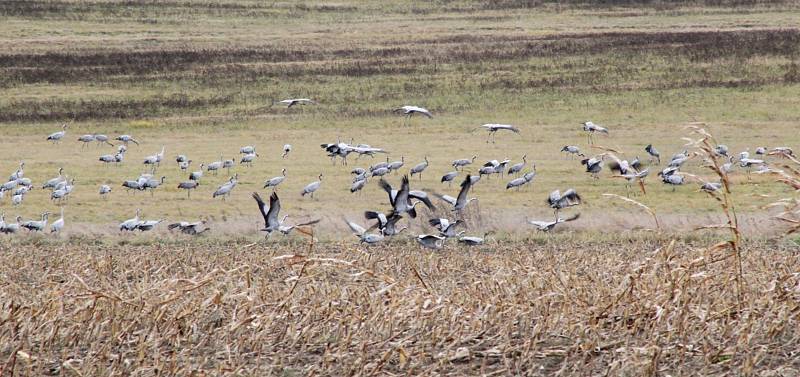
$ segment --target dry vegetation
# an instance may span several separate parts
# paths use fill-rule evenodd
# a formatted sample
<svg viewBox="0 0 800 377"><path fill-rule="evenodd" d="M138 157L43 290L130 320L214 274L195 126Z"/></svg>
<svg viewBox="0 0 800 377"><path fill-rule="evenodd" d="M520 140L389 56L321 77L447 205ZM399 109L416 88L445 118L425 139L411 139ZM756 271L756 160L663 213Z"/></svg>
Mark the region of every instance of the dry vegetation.
<svg viewBox="0 0 800 377"><path fill-rule="evenodd" d="M348 244L330 244L314 251L298 245L244 245L105 247L45 246L7 250L1 256L0 350L5 376L13 372L24 375L153 375L162 374L325 375L380 374L511 375L594 374L621 375L736 375L793 376L800 372L800 322L800 285L796 252L782 244L753 242L742 251L745 288L740 303L729 271L734 261L726 251L650 237L633 241L616 240L605 243L559 239L546 243L500 243L477 249L456 248L434 254L403 243L367 251Z"/></svg>
<svg viewBox="0 0 800 377"><path fill-rule="evenodd" d="M62 166L78 181L67 207L67 229L64 236L24 235L0 240L0 375L551 375L721 375L800 376L800 267L797 244L779 235L800 230L800 161L770 155L770 167L781 171L748 179L740 172L724 175L709 148L724 142L734 152L759 146L800 146L797 123L800 39L796 2L745 0L649 1L351 1L316 3L245 1L2 1L0 6L0 178L25 159L27 176L40 184ZM480 202L466 214L470 234L498 230L487 246L469 249L450 244L441 252L423 250L405 235L379 247L365 248L348 239L340 218L387 206L385 194L371 183L360 195L350 195L348 167L332 166L317 145L340 137L389 148L393 160L405 155L407 168L429 155L432 166L412 187L452 193L437 181L452 159L479 154L479 160L526 155L538 165L534 187L505 193L505 181L485 179L473 190ZM666 157L687 147L701 154L684 170L704 180L724 179L724 190L710 198L690 184L674 192L651 180L646 195L625 199L622 183L606 177L597 183L557 152L564 144L586 145L577 123L589 119L611 127L612 137L598 140L630 159L652 141ZM228 175L208 176L191 200L173 186L185 176L172 163L160 168L168 183L153 195L126 195L117 184L142 172L140 158L167 146L167 156L186 152L197 164L233 155L250 143L263 155L253 168L236 167L242 182L228 202L212 201L209 194ZM292 221L323 216L314 245L301 235L258 242L256 209L248 194L286 166L289 177L279 191ZM554 234L529 233L523 218L553 215L542 203L546 192L573 186L585 197L581 219ZM140 207L147 218L208 219L213 231L200 238L157 234L115 236L115 224L131 216ZM81 151L74 138L91 132L134 134L143 141L119 168L97 166L97 156L111 149L92 147ZM0 201L7 220L19 213L29 219L57 207L38 189L17 209ZM403 130L390 108L405 103L425 105L437 115ZM514 123L524 128L520 137L499 134L496 146L470 130L482 122ZM288 110L267 105L276 98L314 96L320 105ZM318 200L301 199L296 193L322 171L327 175ZM43 138L65 119L73 121L66 143L52 147ZM104 182L116 186L109 200L99 199L95 189ZM285 141L296 146L288 162L278 156ZM705 121L686 144L689 121ZM431 231L419 222L408 233Z"/></svg>

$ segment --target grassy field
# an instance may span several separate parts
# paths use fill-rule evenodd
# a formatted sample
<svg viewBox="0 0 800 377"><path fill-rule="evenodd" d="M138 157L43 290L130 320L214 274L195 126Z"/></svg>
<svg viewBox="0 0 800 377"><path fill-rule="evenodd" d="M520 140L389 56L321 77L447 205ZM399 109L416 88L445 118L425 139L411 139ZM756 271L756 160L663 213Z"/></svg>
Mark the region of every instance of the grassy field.
<svg viewBox="0 0 800 377"><path fill-rule="evenodd" d="M646 194L632 197L656 212L661 229L645 209L602 194L626 195L625 184L606 171L595 181L578 162L558 152L570 143L593 155L579 123L589 120L610 128L610 136L596 136L596 144L615 149L621 157L647 159L643 146L653 143L665 158L688 148L685 136L697 140L687 124L701 125L735 153L760 147L799 146L800 7L792 1L721 0L695 1L348 1L327 2L197 1L0 1L0 180L14 172L20 160L37 188L62 166L77 186L64 207L67 225L62 235L0 236L0 375L629 375L633 376L722 375L794 376L800 373L798 242L782 235L800 216L796 207L779 222L771 203L796 196L800 178L777 183L775 175L747 175L741 168L729 175L737 228L695 229L729 221L719 203L692 182L675 190L661 184L652 165ZM426 210L404 234L373 248L355 243L341 217L360 220L363 211L390 208L375 179L359 194L350 194L351 168L405 157L404 173L428 155L430 167L411 187L454 196L457 191L438 181L453 160L474 155L477 161L528 156L538 171L533 185L518 192L504 190L508 178L483 178L472 192L480 201L465 213L470 236L495 231L484 246L468 249L450 242L438 253L422 249L411 238L431 231ZM286 167L288 178L277 190L290 223L321 217L311 239L299 234L265 240L257 231L261 219L250 195ZM175 186L188 177L173 163L175 154L189 155L194 172L202 162L235 157L242 146L253 145L260 154L253 167L235 166L240 182L228 200L212 199L211 194L230 174L206 175L190 199ZM549 219L553 214L543 201L551 190L572 187L582 194L581 217L552 234L533 231L524 219ZM118 223L133 216L138 207L146 219L208 220L211 231L198 238L169 234L164 226L152 233L116 236ZM115 150L107 145L82 148L76 137L89 133L133 134L142 144L131 146L122 166L104 166L96 159ZM333 165L318 145L340 139L385 148L390 154ZM155 174L167 180L155 193L127 194L119 184L147 170L141 160L166 147L166 160ZM8 221L61 210L45 190L35 189L15 208L7 195L0 203ZM414 118L408 127L392 109L407 103L427 107L435 118ZM498 134L496 144L475 128L484 123L511 123L521 128L521 134ZM273 100L310 96L318 105L288 108L272 105ZM682 170L710 180L717 179L698 156ZM322 173L325 177L315 199L299 197L300 189ZM71 123L64 142L54 145L44 139L64 122ZM788 170L786 160L768 157L771 168ZM106 200L96 193L102 183L115 189ZM285 143L295 147L287 159L280 158ZM435 214L453 216L441 205ZM398 185L401 173L387 178Z"/></svg>
<svg viewBox="0 0 800 377"><path fill-rule="evenodd" d="M611 128L611 137L598 137L598 144L620 150L623 158L646 157L642 147L651 142L666 156L684 150L685 123L699 120L735 153L760 146L797 145L798 97L800 33L793 22L799 11L792 3L760 2L733 7L722 4L684 3L630 7L614 5L444 2L401 2L388 6L380 2L313 4L245 2L206 3L134 2L4 2L0 7L0 87L0 117L4 133L0 143L0 162L9 175L23 159L27 175L37 183L54 176L60 166L78 185L66 208L69 232L106 234L141 207L146 217L179 220L209 219L218 229L236 233L255 229L258 217L249 194L285 167L290 178L280 187L284 208L296 220L322 216L321 230L335 239L344 231L338 217L386 207L386 197L373 182L359 195L349 194L350 168L374 163L351 159L349 167L332 166L318 145L339 139L386 148L392 161L405 157L407 169L428 156L432 164L417 187L443 193L454 193L438 181L453 159L479 155L477 162L507 158L517 161L526 153L538 171L533 187L518 193L503 190L508 179L483 181L475 189L484 223L509 231L518 231L525 217L538 218L551 213L542 203L548 191L573 187L585 196L584 219L607 216L624 228L647 226L634 210L602 197L602 193L625 194L623 181L606 178L594 183L577 163L557 153L564 144L575 144L592 154L578 124L588 119ZM243 145L255 145L261 156L253 168L236 167L241 182L228 201L212 200L210 195L229 175L207 177L190 201L175 186L187 177L169 162L158 171L168 182L153 195L128 195L118 185L146 170L140 160L166 146L168 157L186 153L195 163L235 157ZM715 204L691 185L676 190L661 185L652 173L648 195L637 198L680 225L704 222ZM740 172L733 177L739 210L761 220L761 206L788 194L768 176L748 182ZM102 167L97 156L113 152L111 147L81 149L75 138L83 133L134 134L143 144L131 148L123 167ZM19 208L10 208L8 197L1 203L8 217L34 218L44 210L59 211L40 189L29 194ZM471 130L486 122L512 123L523 129L521 135L499 134L496 144L485 144L486 134ZM433 110L435 119L415 119L407 129L391 109L403 104L417 104ZM320 105L287 109L271 105L271 101L291 97L313 97ZM301 199L298 191L322 172L326 175L317 200ZM72 121L65 143L53 146L43 139L63 122ZM100 183L112 184L115 190L106 202L96 194ZM281 160L280 149L287 142L295 147L289 159ZM686 171L707 175L696 159ZM591 228L598 223L586 220L573 226Z"/></svg>

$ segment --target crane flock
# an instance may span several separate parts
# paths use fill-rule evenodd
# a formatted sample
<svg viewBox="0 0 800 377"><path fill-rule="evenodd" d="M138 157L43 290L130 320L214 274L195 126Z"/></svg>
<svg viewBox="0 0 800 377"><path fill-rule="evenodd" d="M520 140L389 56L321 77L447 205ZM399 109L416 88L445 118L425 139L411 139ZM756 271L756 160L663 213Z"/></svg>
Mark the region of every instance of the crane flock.
<svg viewBox="0 0 800 377"><path fill-rule="evenodd" d="M361 243L369 246L379 244L408 230L410 223L424 214L429 215L420 225L432 227L430 234L421 234L413 237L422 247L439 250L451 239L461 244L472 246L484 244L492 231L483 232L482 237L466 235L469 230L468 207L479 198L470 195L471 189L482 179L502 178L506 174L510 179L504 187L517 190L532 184L537 175L536 164L525 155L515 164L509 158L488 160L472 172L467 171L479 155L452 160L450 166L454 169L441 176L440 182L450 189L453 181L460 182L454 196L444 193L412 189L412 177L422 180L423 175L432 165L427 155L401 175L399 187L393 187L386 178L391 174L405 171L406 156L391 162L387 150L364 144L346 143L339 141L319 144L335 166L338 158L342 165L348 165L347 157L353 153L374 158L378 154L387 155L385 159L366 168L354 168L350 172L354 177L349 187L350 193L359 193L373 180L387 194L389 206L383 210L372 208L364 210L364 225L346 218L344 222ZM612 149L594 146L594 135L599 134L610 137L609 129L586 120L581 126L591 147L607 150L594 156L586 156L577 145L565 145L560 151L572 158L578 156L587 173L595 180L599 180L604 167L616 174L611 177L625 179L626 195L631 196L631 187L636 183L645 195L645 180L651 169L644 165L661 165L661 154L651 143L641 149L650 157L646 163L637 156L630 161L621 159ZM60 206L60 217L48 225L51 212L45 211L40 218L25 221L18 215L13 222L6 222L6 212L0 213L0 233L13 234L21 231L61 233L66 227L65 210L76 181L60 167L56 176L44 182L40 188L50 190L50 199ZM260 229L269 238L275 231L286 236L296 229L305 234L314 234L308 229L323 220L316 219L288 225L288 215L280 218L281 202L277 190L288 177L286 168L281 168L281 174L265 180L262 188L271 192L267 203L257 191L250 194L256 202L264 224ZM189 172L185 180L178 180L177 188L186 191L187 199L199 188L205 173L216 175L225 168L230 178L216 188L211 195L224 201L234 194L240 176L229 171L237 165L235 159L219 157L217 161L199 163L199 170L190 171L193 161L183 153L174 159L181 172ZM733 155L727 145L719 144L712 152L726 161L720 169L727 174L738 166L746 170L746 174L771 172L766 156L795 157L790 147L756 147L754 154L760 158L752 158L748 150ZM525 220L527 224L540 231L551 232L560 224L580 220L580 212L560 218L560 212L582 204L584 199L572 187L563 191L552 190L543 202L554 211L553 219ZM165 158L167 147L162 145L159 151L141 159L146 171L135 178L121 181L121 186L130 192L149 191L152 197L157 189L167 183L169 177L156 174ZM116 153L100 155L97 159L104 165L119 165L124 163L129 144L140 145L140 141L127 133L111 139L105 134L91 133L76 138L83 150L91 145L116 147ZM0 200L9 195L12 206L21 206L26 195L33 187L33 183L25 174L24 160L0 187ZM676 188L696 176L681 173L681 168L698 154L682 151L674 154L657 174L662 183ZM118 228L120 232L146 232L157 228L165 219L145 219L137 207L134 217L120 222ZM178 221L168 225L168 229L192 236L201 235L209 230L206 220ZM496 143L496 133L503 130L519 135L520 127L506 124L488 123L476 127L489 132L486 142ZM392 110L403 115L406 125L415 114L433 119L431 111L418 106L407 105ZM254 145L240 147L238 165L251 168L259 157ZM323 189L324 174L320 173L316 180L305 185L299 194L316 201L315 194ZM60 130L47 136L46 140L55 144L64 142L70 125L64 122ZM316 101L304 98L275 101L289 108L298 105L314 105ZM722 183L701 181L699 189L712 194L722 188ZM96 191L104 200L113 193L112 185L102 184ZM291 144L284 144L280 159L287 160L293 148ZM437 205L432 198L438 199L447 216L436 215Z"/></svg>

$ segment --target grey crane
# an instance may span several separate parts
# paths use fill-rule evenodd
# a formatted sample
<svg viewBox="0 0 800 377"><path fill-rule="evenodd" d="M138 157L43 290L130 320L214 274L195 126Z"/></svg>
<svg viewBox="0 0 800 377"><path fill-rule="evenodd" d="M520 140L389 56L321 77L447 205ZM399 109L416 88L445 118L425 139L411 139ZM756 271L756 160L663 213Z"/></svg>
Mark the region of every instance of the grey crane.
<svg viewBox="0 0 800 377"><path fill-rule="evenodd" d="M417 106L409 105L405 105L400 107L392 110L397 113L401 113L404 117L404 125L409 124L410 119L413 115L418 114L429 118L433 118L433 117L430 111L424 108Z"/></svg>
<svg viewBox="0 0 800 377"><path fill-rule="evenodd" d="M583 131L587 132L587 138L589 144L594 144L593 135L596 133L602 133L608 136L609 132L608 129L595 124L591 121L587 121L582 123Z"/></svg>
<svg viewBox="0 0 800 377"><path fill-rule="evenodd" d="M17 180L11 180L7 182L0 186L0 191L8 191L13 189L17 187L19 184Z"/></svg>
<svg viewBox="0 0 800 377"><path fill-rule="evenodd" d="M278 217L281 207L280 200L276 192L272 192L270 196L270 202L268 207L257 192L253 192L252 196L258 204L259 211L264 219L264 226L261 231L267 232L267 238L274 231L280 231L281 222Z"/></svg>
<svg viewBox="0 0 800 377"><path fill-rule="evenodd" d="M638 155L629 163L630 167L637 171L641 170L642 166L643 168L642 163Z"/></svg>
<svg viewBox="0 0 800 377"><path fill-rule="evenodd" d="M310 183L303 188L301 192L301 196L309 195L313 200L314 196L314 194L320 187L322 182L323 176L321 172L318 177L318 180L311 183Z"/></svg>
<svg viewBox="0 0 800 377"><path fill-rule="evenodd" d="M474 183L471 176L467 175L463 181L460 186L461 188L457 198L452 197L447 195L436 195L441 199L453 206L453 211L460 212L465 209L468 204L473 201L478 200L477 198L467 198L470 189Z"/></svg>
<svg viewBox="0 0 800 377"><path fill-rule="evenodd" d="M179 163L185 162L189 160L187 156L182 154L176 156L176 163L181 164Z"/></svg>
<svg viewBox="0 0 800 377"><path fill-rule="evenodd" d="M484 244L487 239L489 235L493 233L493 231L488 231L484 233L483 237L469 236L464 236L459 238L458 241L459 243L464 244L468 246L476 246Z"/></svg>
<svg viewBox="0 0 800 377"><path fill-rule="evenodd" d="M751 159L748 154L745 158L740 158L739 162L739 166L745 168L747 173L748 180L752 179L751 178L751 170L753 166L760 167L766 165L765 161L760 159ZM743 152L744 155L748 152Z"/></svg>
<svg viewBox="0 0 800 377"><path fill-rule="evenodd" d="M553 230L557 225L561 223L568 222L576 220L580 217L580 212L570 217L564 218L558 217L556 220L552 221L527 220L528 224L535 226L539 230L544 232L548 232Z"/></svg>
<svg viewBox="0 0 800 377"><path fill-rule="evenodd" d="M517 175L524 169L527 164L527 155L523 155L522 158L522 162L520 162L511 166L508 170L507 174L510 175Z"/></svg>
<svg viewBox="0 0 800 377"><path fill-rule="evenodd" d="M374 157L376 153L382 153L384 154L389 153L383 149L379 148L375 148L364 144L360 144L356 146L350 146L348 151L357 153L359 155L357 159L365 155L370 157Z"/></svg>
<svg viewBox="0 0 800 377"><path fill-rule="evenodd" d="M715 155L728 157L729 148L725 145L724 144L720 144L715 147L714 151Z"/></svg>
<svg viewBox="0 0 800 377"><path fill-rule="evenodd" d="M404 156L401 156L401 160L399 161L395 161L388 164L387 167L390 171L398 171L404 164Z"/></svg>
<svg viewBox="0 0 800 377"><path fill-rule="evenodd" d="M177 229L181 232L188 235L199 235L211 229L205 226L206 222L205 220L195 222L190 222L182 221L177 223L173 223L168 225L168 229L171 230Z"/></svg>
<svg viewBox="0 0 800 377"><path fill-rule="evenodd" d="M414 190L410 190L410 183L407 175L402 178L400 190L393 190L392 186L385 180L381 179L379 183L382 189L388 194L390 204L393 208L392 213L398 215L404 213L408 213L411 218L416 218L417 214L415 208L417 204L421 202L426 205L429 209L435 209L427 194L423 191ZM412 202L412 199L417 200Z"/></svg>
<svg viewBox="0 0 800 377"><path fill-rule="evenodd" d="M120 141L125 145L127 146L131 142L137 145L138 147L139 143L135 138L134 138L130 135L125 134L127 135L121 135L116 137L115 140Z"/></svg>
<svg viewBox="0 0 800 377"><path fill-rule="evenodd" d="M45 211L42 215L41 220L37 221L32 220L22 223L20 227L27 229L28 231L32 231L37 232L45 230L47 228L48 218L51 212Z"/></svg>
<svg viewBox="0 0 800 377"><path fill-rule="evenodd" d="M236 186L238 182L238 174L236 174L228 180L229 181L218 187L216 191L212 194L212 198L216 198L218 196L222 196L223 200L225 200Z"/></svg>
<svg viewBox="0 0 800 377"><path fill-rule="evenodd" d="M68 123L65 123L61 125L62 130L51 134L47 137L47 140L53 142L53 144L56 144L62 140L66 134L66 131L68 127Z"/></svg>
<svg viewBox="0 0 800 377"><path fill-rule="evenodd" d="M317 102L311 99L307 98L293 98L289 99L285 99L274 103L278 103L284 105L286 105L288 109L298 104L303 105L316 104Z"/></svg>
<svg viewBox="0 0 800 377"><path fill-rule="evenodd" d="M365 243L368 245L373 245L378 243L384 240L385 238L383 234L368 233L367 229L359 225L344 218L344 220L350 229L352 230L354 235L358 237L361 243Z"/></svg>
<svg viewBox="0 0 800 377"><path fill-rule="evenodd" d="M61 207L60 218L51 224L50 232L53 233L60 233L63 229L65 225L64 214L64 207Z"/></svg>
<svg viewBox="0 0 800 377"><path fill-rule="evenodd" d="M254 154L255 152L255 147L250 145L246 146L241 147L239 153L242 154L246 155L249 154Z"/></svg>
<svg viewBox="0 0 800 377"><path fill-rule="evenodd" d="M256 153L251 153L253 154L245 154L240 160L240 164L245 166L252 167L253 165L253 161L260 156Z"/></svg>
<svg viewBox="0 0 800 377"><path fill-rule="evenodd" d="M781 157L785 157L789 156L794 157L793 150L789 147L775 147L767 154L770 155L775 155Z"/></svg>
<svg viewBox="0 0 800 377"><path fill-rule="evenodd" d="M430 219L428 223L439 231L441 236L448 238L453 238L458 236L457 227L464 224L464 221L460 219L454 221L444 218L434 218Z"/></svg>
<svg viewBox="0 0 800 377"><path fill-rule="evenodd" d="M194 180L190 180L188 181L180 182L177 187L179 189L183 189L187 191L187 198L190 198L190 194L192 190L196 189L199 185L199 182Z"/></svg>
<svg viewBox="0 0 800 377"><path fill-rule="evenodd" d="M558 219L558 214L560 210L574 206L580 205L582 203L582 199L578 193L574 189L570 188L562 194L558 189L550 193L546 201L546 202L553 210L554 208L555 218Z"/></svg>
<svg viewBox="0 0 800 377"><path fill-rule="evenodd" d="M265 181L263 188L265 188L272 187L274 191L286 178L286 170L284 167L282 170L282 175L271 178Z"/></svg>
<svg viewBox="0 0 800 377"><path fill-rule="evenodd" d="M586 166L586 172L590 173L591 176L596 179L599 179L599 173L601 172L603 165L603 161L602 157L598 158L599 157L591 157L593 158L585 159L581 160L581 164Z"/></svg>
<svg viewBox="0 0 800 377"><path fill-rule="evenodd" d="M768 153L767 148L767 147L762 146L756 148L755 153L757 155L765 155Z"/></svg>
<svg viewBox="0 0 800 377"><path fill-rule="evenodd" d="M292 145L290 144L285 144L283 147L283 151L282 158L284 158L284 159L288 156L292 149Z"/></svg>
<svg viewBox="0 0 800 377"><path fill-rule="evenodd" d="M18 194L12 196L11 202L13 206L18 206L21 204L24 199L24 194Z"/></svg>
<svg viewBox="0 0 800 377"><path fill-rule="evenodd" d="M425 156L424 161L416 165L410 169L410 174L412 178L415 174L419 174L419 179L422 180L422 174L427 168L429 164L428 158L429 157Z"/></svg>
<svg viewBox="0 0 800 377"><path fill-rule="evenodd" d="M705 182L701 184L700 190L701 190L708 193L712 193L717 191L721 189L722 187L722 183L718 182Z"/></svg>
<svg viewBox="0 0 800 377"><path fill-rule="evenodd" d="M187 160L178 163L178 166L181 171L187 171L190 166L192 162L192 160Z"/></svg>
<svg viewBox="0 0 800 377"><path fill-rule="evenodd" d="M484 124L479 127L485 129L489 132L489 137L486 142L489 143L490 141L495 144L496 140L496 132L502 130L510 131L519 134L520 130L516 127L511 125L505 124Z"/></svg>
<svg viewBox="0 0 800 377"><path fill-rule="evenodd" d="M161 185L165 182L166 177L162 176L159 180L154 178L150 178L146 180L142 185L141 183L141 190L145 190L149 189L151 193L151 195L154 195L154 191Z"/></svg>
<svg viewBox="0 0 800 377"><path fill-rule="evenodd" d="M126 190L132 190L137 191L142 190L142 184L140 184L138 180L126 180L122 182L122 187L126 188Z"/></svg>
<svg viewBox="0 0 800 377"><path fill-rule="evenodd" d="M31 186L28 186L20 185L14 190L13 195L24 195L26 194L32 189Z"/></svg>
<svg viewBox="0 0 800 377"><path fill-rule="evenodd" d="M109 141L109 137L107 135L101 134L94 134L94 139L97 141L98 145L107 144L113 147L114 145Z"/></svg>
<svg viewBox="0 0 800 377"><path fill-rule="evenodd" d="M228 169L227 170L227 174L231 175L230 174L230 169L235 166L235 161L232 159L226 159L222 161L222 168Z"/></svg>
<svg viewBox="0 0 800 377"><path fill-rule="evenodd" d="M164 221L163 219L160 219L156 220L146 220L140 221L135 228L141 232L150 231L154 229L157 225Z"/></svg>
<svg viewBox="0 0 800 377"><path fill-rule="evenodd" d="M29 189L32 189L33 187L31 178L23 177L22 178L18 178L17 181L18 185L26 187Z"/></svg>
<svg viewBox="0 0 800 377"><path fill-rule="evenodd" d="M445 237L437 235L433 235L423 234L417 237L417 240L423 247L431 249L438 250L442 248Z"/></svg>
<svg viewBox="0 0 800 377"><path fill-rule="evenodd" d="M14 234L18 232L20 230L21 226L22 218L21 216L17 216L15 220L17 222L13 223L5 223L5 224L1 229L0 227L0 232L7 234Z"/></svg>
<svg viewBox="0 0 800 377"><path fill-rule="evenodd" d="M99 161L105 164L118 163L122 162L122 161L124 157L124 152L121 153L119 152L115 154L114 155L110 154L103 155L98 158Z"/></svg>
<svg viewBox="0 0 800 377"><path fill-rule="evenodd" d="M321 144L319 145L327 152L333 163L335 165L337 156L338 157L342 158L342 165L347 165L347 156L353 152L353 147L347 144L337 140L337 143Z"/></svg>
<svg viewBox="0 0 800 377"><path fill-rule="evenodd" d="M87 147L89 143L95 142L96 140L94 135L92 134L81 135L77 140L82 143L81 148Z"/></svg>
<svg viewBox="0 0 800 377"><path fill-rule="evenodd" d="M190 172L189 179L194 181L198 181L202 178L203 174L203 169L205 166L204 162L200 164L200 169L199 171L195 171L191 173Z"/></svg>
<svg viewBox="0 0 800 377"><path fill-rule="evenodd" d="M374 227L376 227L380 230L382 235L387 236L392 236L400 234L403 231L407 229L407 227L397 227L397 222L403 218L400 214L391 213L388 215L374 211L365 211L364 215L367 220L378 220Z"/></svg>
<svg viewBox="0 0 800 377"><path fill-rule="evenodd" d="M721 171L727 174L733 171L734 166L734 159L733 155L728 157L728 162L724 163L721 167Z"/></svg>
<svg viewBox="0 0 800 377"><path fill-rule="evenodd" d="M381 176L381 177L387 174L391 171L388 167L380 167L371 171L370 176L372 177Z"/></svg>
<svg viewBox="0 0 800 377"><path fill-rule="evenodd" d="M630 187L633 182L639 182L641 190L646 194L644 187L644 180L649 174L649 169L645 169L641 171L632 170L622 174L614 176L615 177L624 178L626 181L626 196L630 197Z"/></svg>
<svg viewBox="0 0 800 377"><path fill-rule="evenodd" d="M42 189L53 188L59 183L65 180L65 179L62 174L63 174L63 167L60 167L58 171L58 176L55 177L47 181L42 187Z"/></svg>
<svg viewBox="0 0 800 377"><path fill-rule="evenodd" d="M109 185L103 184L102 186L101 184L99 191L99 195L104 198L106 198L108 194L110 194L112 190L112 189Z"/></svg>
<svg viewBox="0 0 800 377"><path fill-rule="evenodd" d="M210 172L214 171L214 175L216 175L219 169L223 168L224 161L222 156L220 156L220 160L209 163L206 167L206 170Z"/></svg>
<svg viewBox="0 0 800 377"><path fill-rule="evenodd" d="M350 192L353 193L357 192L361 190L366 186L367 180L365 179L361 179L359 180L355 180L352 184L350 188Z"/></svg>
<svg viewBox="0 0 800 377"><path fill-rule="evenodd" d="M683 175L672 173L673 174L663 175L662 177L662 181L664 184L668 184L673 186L673 191L677 190L676 189L676 186L681 185L685 182L685 179Z"/></svg>
<svg viewBox="0 0 800 377"><path fill-rule="evenodd" d="M160 152L153 155L147 156L143 161L144 164L158 166L163 159L165 151L165 146L162 146L162 148Z"/></svg>
<svg viewBox="0 0 800 377"><path fill-rule="evenodd" d="M585 155L583 154L578 146L571 145L567 145L563 147L562 146L561 153L565 152L569 155L571 159L576 155L581 157L585 157Z"/></svg>
<svg viewBox="0 0 800 377"><path fill-rule="evenodd" d="M24 168L25 162L23 161L19 163L19 167L15 170L15 172L10 175L8 179L10 181L15 181L20 179L23 178L24 174Z"/></svg>
<svg viewBox="0 0 800 377"><path fill-rule="evenodd" d="M140 222L140 218L141 210L137 208L136 212L136 216L133 218L126 220L119 224L119 230L122 231L132 231L136 230Z"/></svg>
<svg viewBox="0 0 800 377"><path fill-rule="evenodd" d="M452 162L452 166L457 170L464 167L468 165L472 164L477 157L477 155L473 155L471 159L459 159L455 160Z"/></svg>
<svg viewBox="0 0 800 377"><path fill-rule="evenodd" d="M506 189L516 188L518 192L520 188L525 185L531 183L536 174L535 170L531 171L523 175L523 177L516 178L507 183ZM535 165L534 168L535 169Z"/></svg>
<svg viewBox="0 0 800 377"><path fill-rule="evenodd" d="M286 225L286 220L290 215L285 215L281 221L281 225L280 225L278 230L284 235L289 235L294 229L308 226L318 224L322 219L317 219L311 220L304 222L291 225ZM304 232L305 234L312 235L312 233Z"/></svg>
<svg viewBox="0 0 800 377"><path fill-rule="evenodd" d="M487 162L487 165L482 166L479 170L478 172L480 177L485 176L483 175L492 176L490 175L496 173L499 163L496 159L494 161ZM497 165L492 165L492 162L493 162Z"/></svg>

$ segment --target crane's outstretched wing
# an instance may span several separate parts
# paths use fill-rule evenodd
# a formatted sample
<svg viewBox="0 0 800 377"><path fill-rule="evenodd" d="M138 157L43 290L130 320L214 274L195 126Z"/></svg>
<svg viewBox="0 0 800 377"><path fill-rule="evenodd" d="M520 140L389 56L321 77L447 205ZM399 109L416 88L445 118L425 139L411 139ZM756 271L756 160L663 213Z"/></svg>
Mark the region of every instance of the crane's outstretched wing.
<svg viewBox="0 0 800 377"><path fill-rule="evenodd" d="M350 228L355 234L359 236L363 236L366 232L366 230L362 227L361 226L350 221L345 218L343 218L344 220Z"/></svg>
<svg viewBox="0 0 800 377"><path fill-rule="evenodd" d="M411 190L413 191L409 191L409 197L412 198L419 200L424 204L430 209L435 211L435 207L431 201L427 193L423 191L417 190Z"/></svg>
<svg viewBox="0 0 800 377"><path fill-rule="evenodd" d="M439 194L437 193L438 194L433 194L442 200L454 206L456 205L457 201L457 199L453 197L452 196Z"/></svg>
<svg viewBox="0 0 800 377"><path fill-rule="evenodd" d="M470 189L473 184L471 177L472 176L468 174L465 179L461 184L461 189L460 191L456 203L463 202L467 201L467 196Z"/></svg>
<svg viewBox="0 0 800 377"><path fill-rule="evenodd" d="M257 192L253 192L252 196L256 201L258 205L259 211L261 213L265 223L265 226L268 226L268 219L267 212L268 212L270 208L266 206L266 203L265 203Z"/></svg>
<svg viewBox="0 0 800 377"><path fill-rule="evenodd" d="M391 205L394 206L395 200L396 199L392 197L392 186L382 178L379 182L380 187L385 191L386 191L389 196L389 200Z"/></svg>
<svg viewBox="0 0 800 377"><path fill-rule="evenodd" d="M280 226L278 219L278 215L281 207L279 199L276 192L273 192L270 198L270 205L269 210L266 215L268 228L269 227L276 229Z"/></svg>

